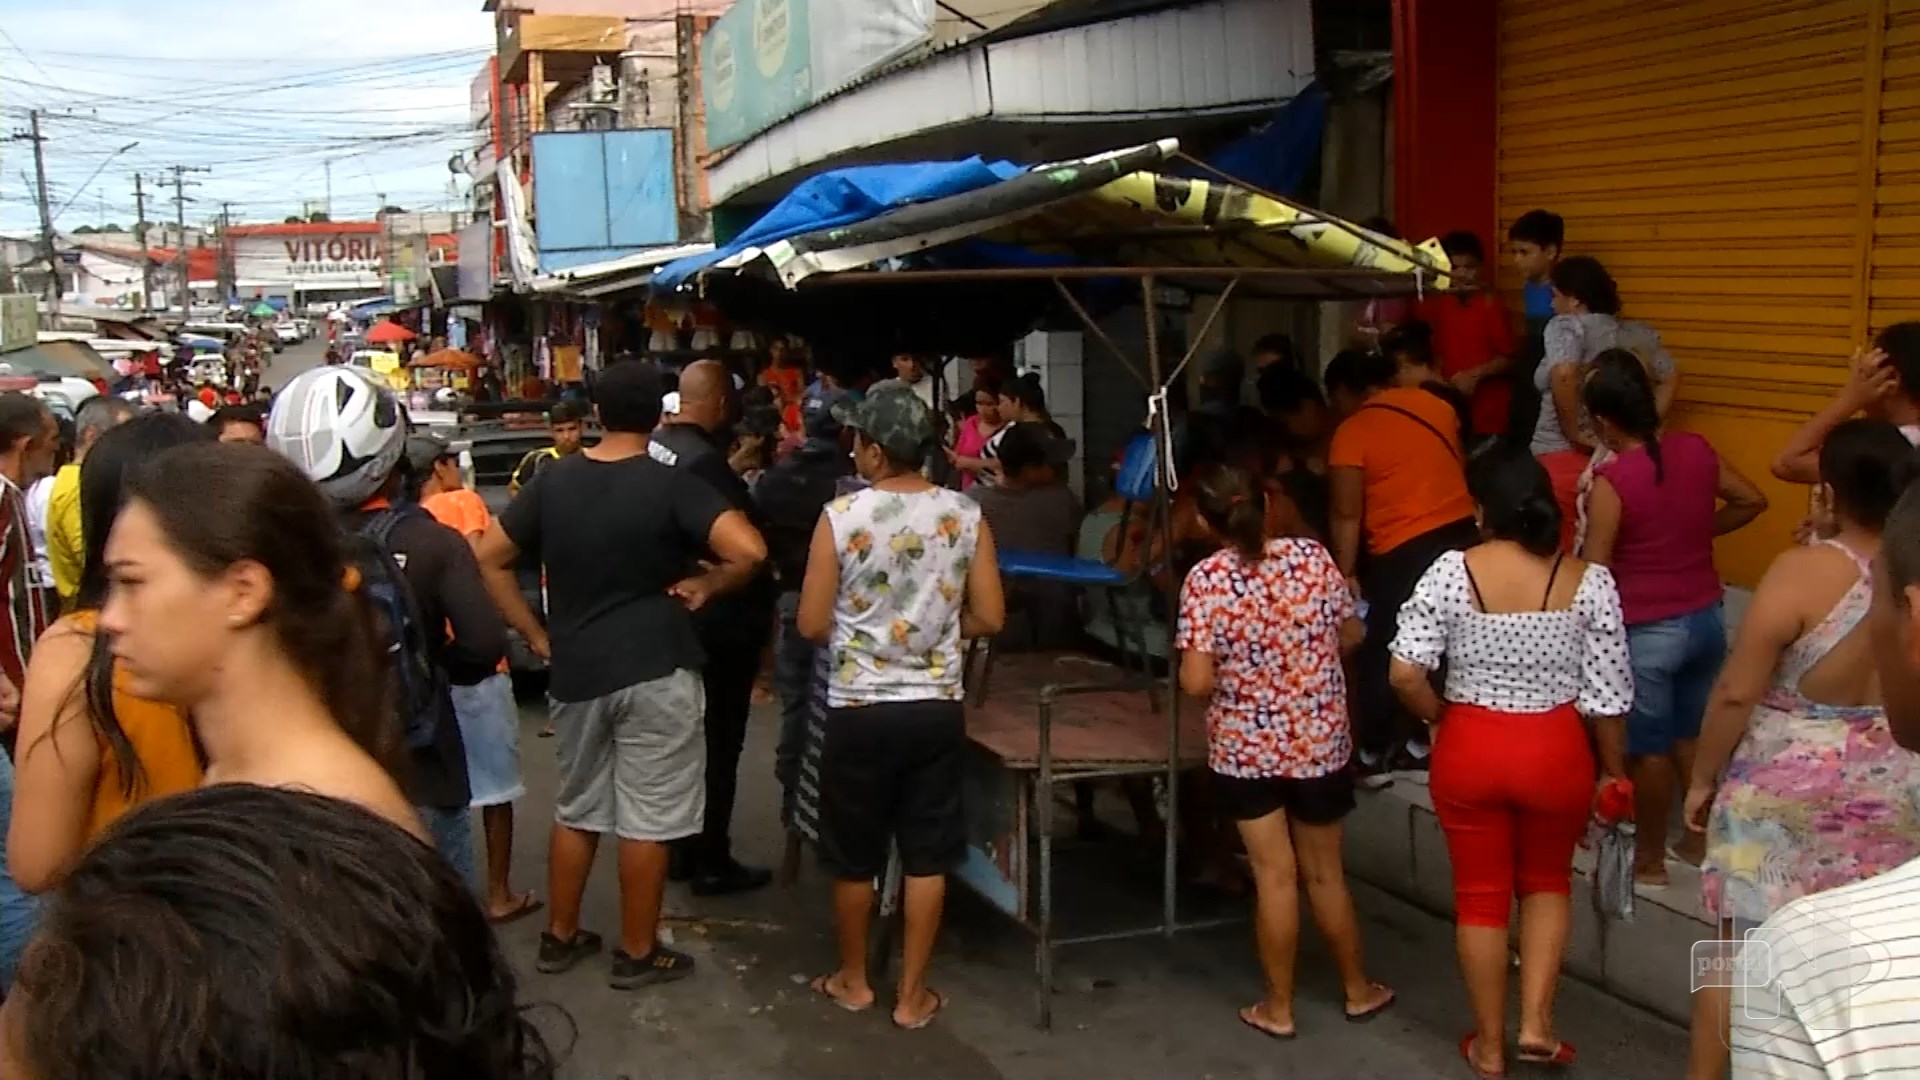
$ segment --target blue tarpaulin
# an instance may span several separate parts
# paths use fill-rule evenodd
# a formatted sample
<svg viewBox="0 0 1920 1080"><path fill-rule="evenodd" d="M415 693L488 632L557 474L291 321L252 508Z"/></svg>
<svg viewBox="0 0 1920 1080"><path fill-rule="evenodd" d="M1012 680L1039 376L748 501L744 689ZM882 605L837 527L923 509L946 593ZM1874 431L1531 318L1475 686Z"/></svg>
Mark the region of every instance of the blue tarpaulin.
<svg viewBox="0 0 1920 1080"><path fill-rule="evenodd" d="M1204 156L1205 163L1252 188L1292 196L1300 194L1314 165L1319 159L1327 118L1328 92L1316 81L1248 134ZM1191 166L1178 170L1178 175L1212 179L1212 174Z"/></svg>
<svg viewBox="0 0 1920 1080"><path fill-rule="evenodd" d="M705 268L750 248L765 247L783 239L866 220L899 206L943 198L987 187L1021 174L1023 168L1004 161L989 163L975 157L962 161L861 166L824 173L804 181L772 209L730 243L711 252L669 263L652 277L655 288L668 291L680 287Z"/></svg>
<svg viewBox="0 0 1920 1080"><path fill-rule="evenodd" d="M357 304L347 309L350 318L359 323L369 322L380 315L392 313L398 309L398 305L391 299L383 297Z"/></svg>

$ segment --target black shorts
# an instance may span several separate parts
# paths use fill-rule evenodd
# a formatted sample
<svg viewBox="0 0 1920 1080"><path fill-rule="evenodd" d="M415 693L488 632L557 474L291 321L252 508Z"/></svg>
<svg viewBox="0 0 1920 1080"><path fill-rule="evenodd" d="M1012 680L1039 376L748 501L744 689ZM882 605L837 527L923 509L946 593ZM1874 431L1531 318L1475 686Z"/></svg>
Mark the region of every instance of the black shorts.
<svg viewBox="0 0 1920 1080"><path fill-rule="evenodd" d="M1210 775L1222 811L1234 821L1253 821L1283 809L1294 820L1311 826L1337 823L1355 807L1355 786L1350 769L1343 768L1331 774L1309 778L1249 778L1228 776L1215 772Z"/></svg>
<svg viewBox="0 0 1920 1080"><path fill-rule="evenodd" d="M897 842L905 875L917 877L939 876L957 867L965 858L966 836L962 799L962 776L966 739L963 705L952 701L915 701L828 710L820 769L820 847L823 864L839 880L862 880L878 876L885 867L889 838Z"/></svg>

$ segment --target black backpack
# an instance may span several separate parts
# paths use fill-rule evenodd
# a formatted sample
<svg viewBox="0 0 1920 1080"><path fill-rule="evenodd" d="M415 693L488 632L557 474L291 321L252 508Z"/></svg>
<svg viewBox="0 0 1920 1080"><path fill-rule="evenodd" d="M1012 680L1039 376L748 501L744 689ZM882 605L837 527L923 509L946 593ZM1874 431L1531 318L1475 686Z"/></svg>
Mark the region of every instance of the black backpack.
<svg viewBox="0 0 1920 1080"><path fill-rule="evenodd" d="M360 591L374 609L379 631L394 674L396 697L406 748L417 751L431 746L444 714L449 689L443 674L431 655L429 634L417 600L390 543L394 527L409 513L419 513L418 508L384 509L366 516L348 538L348 554L360 576Z"/></svg>

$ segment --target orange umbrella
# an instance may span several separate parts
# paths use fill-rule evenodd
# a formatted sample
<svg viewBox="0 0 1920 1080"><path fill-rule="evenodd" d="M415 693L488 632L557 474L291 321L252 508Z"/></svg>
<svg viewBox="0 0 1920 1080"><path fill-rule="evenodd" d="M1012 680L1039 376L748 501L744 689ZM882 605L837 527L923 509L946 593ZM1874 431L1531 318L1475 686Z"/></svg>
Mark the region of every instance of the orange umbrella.
<svg viewBox="0 0 1920 1080"><path fill-rule="evenodd" d="M483 365L483 361L478 356L457 348L444 348L415 359L407 366L418 369L442 369L452 371L472 371Z"/></svg>
<svg viewBox="0 0 1920 1080"><path fill-rule="evenodd" d="M368 331L365 341L370 344L397 344L415 339L417 335L400 324L390 321L382 321Z"/></svg>

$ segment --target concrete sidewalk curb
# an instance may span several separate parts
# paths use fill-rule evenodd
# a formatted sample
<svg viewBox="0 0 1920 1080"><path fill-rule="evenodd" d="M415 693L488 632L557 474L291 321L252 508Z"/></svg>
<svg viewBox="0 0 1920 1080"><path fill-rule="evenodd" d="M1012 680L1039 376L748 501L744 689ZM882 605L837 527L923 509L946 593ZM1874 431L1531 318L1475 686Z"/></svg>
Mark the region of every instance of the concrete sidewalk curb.
<svg viewBox="0 0 1920 1080"><path fill-rule="evenodd" d="M1571 929L1564 970L1616 996L1681 1025L1687 1023L1691 1009L1686 966L1694 941L1713 937L1711 924L1700 911L1699 872L1691 866L1669 859L1670 886L1662 888L1637 887L1635 916L1631 922L1602 921L1592 904L1591 854L1583 849L1576 854ZM1450 918L1453 912L1451 871L1445 842L1422 774L1400 773L1392 785L1376 791L1360 791L1356 809L1345 821L1347 871L1354 877L1433 913Z"/></svg>

